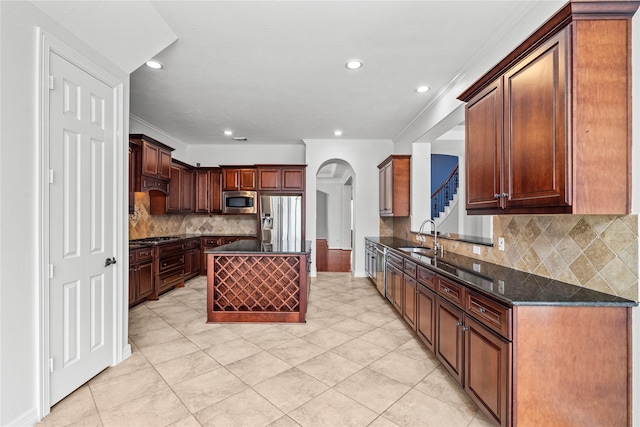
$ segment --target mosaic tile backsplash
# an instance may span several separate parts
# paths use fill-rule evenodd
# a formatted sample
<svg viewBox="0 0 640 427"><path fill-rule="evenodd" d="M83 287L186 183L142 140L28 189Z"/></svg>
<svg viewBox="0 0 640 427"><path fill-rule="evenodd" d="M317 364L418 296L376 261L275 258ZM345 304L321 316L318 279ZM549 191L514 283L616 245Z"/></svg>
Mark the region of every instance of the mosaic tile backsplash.
<svg viewBox="0 0 640 427"><path fill-rule="evenodd" d="M493 247L481 246L481 255L473 254L473 244L442 239L445 250L515 269L559 280L579 286L638 301L638 216L576 215L541 215L537 216L519 215L493 216ZM415 234L410 232L409 218L395 219L393 223L394 236L415 241ZM505 252L498 250L498 237L505 237Z"/></svg>
<svg viewBox="0 0 640 427"><path fill-rule="evenodd" d="M255 235L257 231L257 222L255 216L230 215L150 215L150 200L147 192L137 192L135 196L135 208L134 213L129 215L129 239L135 239L168 235L183 234Z"/></svg>

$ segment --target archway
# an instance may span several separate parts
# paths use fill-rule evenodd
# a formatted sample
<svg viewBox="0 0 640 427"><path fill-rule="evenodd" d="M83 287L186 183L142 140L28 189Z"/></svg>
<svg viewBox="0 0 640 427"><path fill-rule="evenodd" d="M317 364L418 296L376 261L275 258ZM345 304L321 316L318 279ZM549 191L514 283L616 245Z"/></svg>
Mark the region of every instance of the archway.
<svg viewBox="0 0 640 427"><path fill-rule="evenodd" d="M324 162L318 169L316 173L316 268L318 272L353 272L353 240L354 220L353 203L355 172L349 163L341 159L331 159Z"/></svg>

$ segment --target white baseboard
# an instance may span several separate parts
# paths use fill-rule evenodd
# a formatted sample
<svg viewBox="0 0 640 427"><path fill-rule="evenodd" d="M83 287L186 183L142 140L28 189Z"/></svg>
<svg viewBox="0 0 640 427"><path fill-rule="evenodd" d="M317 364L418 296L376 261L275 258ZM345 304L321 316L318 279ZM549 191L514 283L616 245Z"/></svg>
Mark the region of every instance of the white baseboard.
<svg viewBox="0 0 640 427"><path fill-rule="evenodd" d="M32 408L20 416L11 421L10 420L7 424L3 424L3 426L12 427L29 427L33 426L39 422L38 412L36 408Z"/></svg>

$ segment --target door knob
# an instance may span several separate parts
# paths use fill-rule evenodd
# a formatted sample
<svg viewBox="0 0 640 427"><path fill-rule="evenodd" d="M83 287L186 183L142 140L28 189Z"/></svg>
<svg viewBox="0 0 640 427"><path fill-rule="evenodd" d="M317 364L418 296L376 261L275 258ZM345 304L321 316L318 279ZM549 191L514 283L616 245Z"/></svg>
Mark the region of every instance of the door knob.
<svg viewBox="0 0 640 427"><path fill-rule="evenodd" d="M105 267L107 267L112 264L116 264L117 261L116 261L115 257L111 258L106 258L105 263Z"/></svg>

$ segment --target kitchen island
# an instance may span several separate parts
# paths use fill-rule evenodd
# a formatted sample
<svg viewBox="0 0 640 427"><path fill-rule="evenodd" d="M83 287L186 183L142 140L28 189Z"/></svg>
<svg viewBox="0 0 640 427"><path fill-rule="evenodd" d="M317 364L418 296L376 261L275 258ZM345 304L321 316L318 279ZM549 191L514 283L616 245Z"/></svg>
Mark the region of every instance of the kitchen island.
<svg viewBox="0 0 640 427"><path fill-rule="evenodd" d="M207 322L277 322L304 323L305 319L309 289L309 270L311 247L309 241L292 241L266 242L255 240L242 240L206 251L207 259Z"/></svg>

